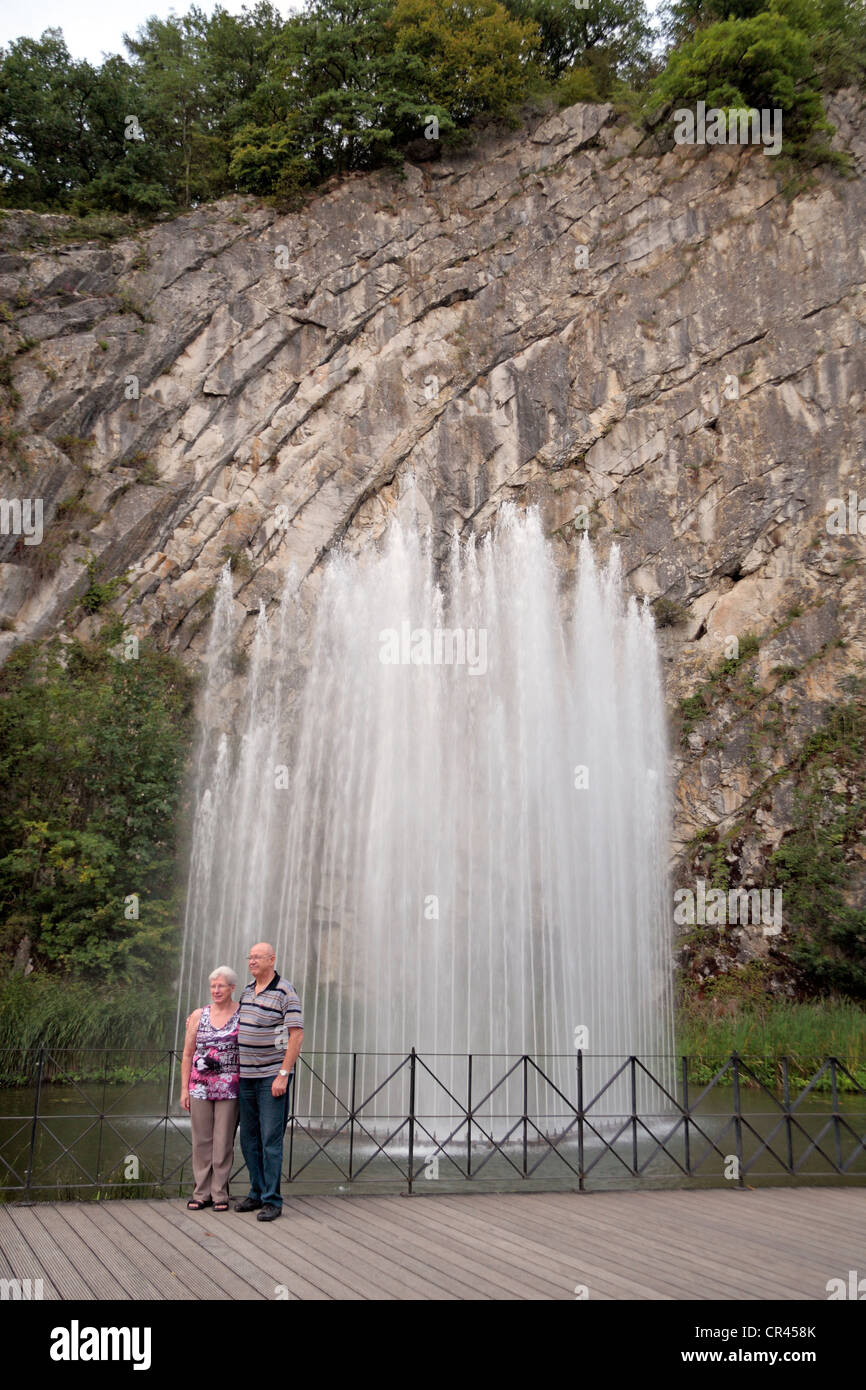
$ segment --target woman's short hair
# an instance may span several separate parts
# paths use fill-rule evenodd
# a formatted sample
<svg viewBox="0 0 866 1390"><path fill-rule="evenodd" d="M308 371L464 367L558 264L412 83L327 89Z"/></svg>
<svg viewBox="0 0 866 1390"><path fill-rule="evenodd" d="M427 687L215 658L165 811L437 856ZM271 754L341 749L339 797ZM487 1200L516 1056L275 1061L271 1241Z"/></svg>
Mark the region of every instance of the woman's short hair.
<svg viewBox="0 0 866 1390"><path fill-rule="evenodd" d="M209 976L209 983L213 981L216 977L221 976L225 978L231 989L234 989L238 983L238 976L229 966L221 966L213 970Z"/></svg>

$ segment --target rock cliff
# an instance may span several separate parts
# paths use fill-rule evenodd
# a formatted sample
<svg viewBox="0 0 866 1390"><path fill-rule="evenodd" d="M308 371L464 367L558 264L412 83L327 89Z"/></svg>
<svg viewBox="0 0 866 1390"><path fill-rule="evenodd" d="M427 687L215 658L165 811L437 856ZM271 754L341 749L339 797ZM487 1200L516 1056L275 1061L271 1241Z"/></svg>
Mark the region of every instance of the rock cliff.
<svg viewBox="0 0 866 1390"><path fill-rule="evenodd" d="M567 570L585 528L603 553L617 542L631 587L657 605L672 718L675 788L675 872L686 882L696 874L695 835L722 848L736 884L764 883L768 858L793 825L797 753L859 676L866 648L863 546L855 508L864 497L866 122L859 93L841 92L829 112L857 173L847 180L824 172L795 197L761 148L683 147L658 155L610 107L579 105L507 135L488 136L467 155L344 180L289 216L245 198L224 201L105 245L70 241L70 220L6 213L0 271L4 395L2 497L43 499L43 540L0 534L0 660L19 641L58 629L86 636L110 604L136 630L196 661L219 568L231 559L238 603L251 615L275 598L290 563L315 587L317 565L336 543L363 548L412 490L443 545L452 526L482 531L505 500L537 504ZM768 950L759 927L736 938L739 959ZM722 666L743 642L740 675L728 679ZM827 528L832 498L845 500L845 522ZM848 856L865 869L862 836Z"/></svg>

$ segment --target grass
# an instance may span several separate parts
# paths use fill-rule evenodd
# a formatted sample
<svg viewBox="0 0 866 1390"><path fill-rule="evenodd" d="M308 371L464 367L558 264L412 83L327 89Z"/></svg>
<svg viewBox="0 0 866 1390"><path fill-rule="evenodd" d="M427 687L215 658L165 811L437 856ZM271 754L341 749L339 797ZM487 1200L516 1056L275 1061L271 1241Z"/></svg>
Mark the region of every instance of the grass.
<svg viewBox="0 0 866 1390"><path fill-rule="evenodd" d="M7 972L0 976L0 1085L26 1084L27 1078L22 1072L22 1052L33 1052L42 1045L54 1052L63 1051L63 1072L77 1080L103 1078L105 1058L99 1055L99 1049L116 1049L127 1055L114 1057L107 1080L133 1080L152 1064L141 1056L142 1049L167 1050L174 1031L174 1003L167 990L152 985L111 987L44 974L26 976Z"/></svg>
<svg viewBox="0 0 866 1390"><path fill-rule="evenodd" d="M708 1001L691 1000L680 1009L677 1026L677 1052L690 1057L690 1078L699 1084L709 1081L721 1063L736 1051L767 1086L777 1086L782 1080L781 1058L787 1057L791 1084L798 1087L807 1083L829 1055L835 1057L846 1066L860 1087L866 1088L866 1009L845 999L804 1002L773 1000L763 1003L734 1003L731 1012L722 1013ZM839 1089L850 1091L855 1087L839 1073ZM816 1090L830 1090L829 1073L818 1084Z"/></svg>

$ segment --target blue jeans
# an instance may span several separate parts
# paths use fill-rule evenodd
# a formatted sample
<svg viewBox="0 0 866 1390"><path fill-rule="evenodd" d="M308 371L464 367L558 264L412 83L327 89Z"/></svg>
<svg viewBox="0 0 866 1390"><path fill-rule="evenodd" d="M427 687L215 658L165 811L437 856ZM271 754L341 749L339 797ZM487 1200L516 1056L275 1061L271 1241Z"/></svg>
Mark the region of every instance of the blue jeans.
<svg viewBox="0 0 866 1390"><path fill-rule="evenodd" d="M250 1176L250 1198L281 1209L280 1187L284 1134L288 1120L290 1092L294 1075L289 1077L285 1094L278 1098L274 1097L271 1089L274 1078L240 1079L240 1139L242 1151Z"/></svg>

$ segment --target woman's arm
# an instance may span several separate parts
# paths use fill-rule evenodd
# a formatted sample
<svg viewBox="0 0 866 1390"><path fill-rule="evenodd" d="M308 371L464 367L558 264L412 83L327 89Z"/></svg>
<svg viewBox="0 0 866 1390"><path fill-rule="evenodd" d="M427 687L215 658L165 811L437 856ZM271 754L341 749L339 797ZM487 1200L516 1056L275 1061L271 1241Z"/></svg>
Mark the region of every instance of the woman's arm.
<svg viewBox="0 0 866 1390"><path fill-rule="evenodd" d="M195 1046L197 1031L203 1010L200 1008L193 1011L187 1019L184 1048L182 1059L181 1074L181 1087L180 1102L183 1109L190 1110L189 1081Z"/></svg>

